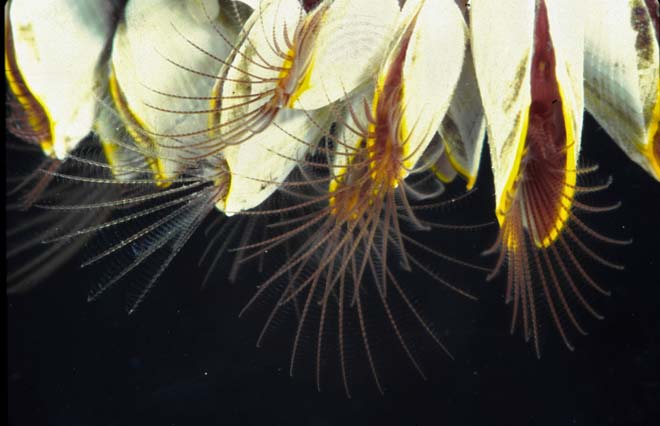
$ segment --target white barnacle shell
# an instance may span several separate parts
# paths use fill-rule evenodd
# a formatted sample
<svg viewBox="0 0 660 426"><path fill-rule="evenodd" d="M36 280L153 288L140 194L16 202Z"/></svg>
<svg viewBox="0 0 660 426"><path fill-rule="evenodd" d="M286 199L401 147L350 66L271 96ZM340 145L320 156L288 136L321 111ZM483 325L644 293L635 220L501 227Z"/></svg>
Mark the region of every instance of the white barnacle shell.
<svg viewBox="0 0 660 426"><path fill-rule="evenodd" d="M241 42L219 74L219 80L213 91L216 102L217 112L211 120L210 128L218 133L218 139L225 144L222 151L232 175L230 187L225 199L218 203L217 207L229 214L253 208L265 200L289 174L309 149L325 132L330 116L327 105L345 96L356 88L370 82L389 42L386 36L396 20L398 13L396 2L390 1L378 13L371 2L350 2L343 0L324 2L307 14L297 0L263 0L246 23L240 38ZM352 49L357 58L351 68L334 63L343 53ZM362 31L356 31L356 23L373 25ZM383 21L376 19L375 13L387 18Z"/></svg>
<svg viewBox="0 0 660 426"><path fill-rule="evenodd" d="M388 46L399 11L396 1L361 1L337 0L323 2L307 14L298 0L264 0L259 3L253 14L244 26L244 31L230 64L221 72L222 79L214 91L223 105L219 125L224 133L246 123L239 123L229 128L222 123L233 122L236 118L262 109L266 110L261 117L250 122L253 130L266 128L277 109L286 108L311 110L321 108L349 94L358 87L369 82L376 71ZM236 97L239 93L250 97Z"/></svg>
<svg viewBox="0 0 660 426"><path fill-rule="evenodd" d="M630 157L658 180L660 180L660 59L658 27L658 4L641 0L603 2L588 0L586 5L590 11L585 18L585 101L587 109L614 140Z"/></svg>
<svg viewBox="0 0 660 426"><path fill-rule="evenodd" d="M461 74L449 107L447 114L443 120L438 131L445 147L445 155L441 156L442 165L437 172L438 176L446 176L448 180L452 180L456 172L460 173L467 181L466 185L469 190L473 187L477 179L483 146L485 140L486 122L476 76L472 56L469 51L465 57ZM447 168L447 162L451 165L452 171ZM445 170L444 174L441 170Z"/></svg>
<svg viewBox="0 0 660 426"><path fill-rule="evenodd" d="M450 102L460 76L466 48L467 28L460 10L452 0L420 0L405 2L399 21L400 35L381 69L376 88L377 93L382 90L384 79L396 62L398 55L404 54L401 72L402 92L399 104L401 111L401 130L399 139L405 143L404 153L406 157L404 162L405 174L411 171L432 139L449 108Z"/></svg>
<svg viewBox="0 0 660 426"><path fill-rule="evenodd" d="M229 54L239 25L234 19L234 8L230 1L203 0L132 0L127 6L114 38L109 79L110 92L116 107L130 134L146 156L156 159L154 173L163 178L177 177L191 157L205 155L197 147L211 136L207 133L208 111L208 95L216 81L215 76Z"/></svg>
<svg viewBox="0 0 660 426"><path fill-rule="evenodd" d="M231 174L230 184L225 198L217 203L216 207L229 216L256 207L272 195L291 172L304 158L309 149L323 136L329 126L330 114L327 108L309 112L285 109L278 114L273 123L260 133L240 144L227 146L223 151L224 158Z"/></svg>
<svg viewBox="0 0 660 426"><path fill-rule="evenodd" d="M355 89L371 81L390 45L400 11L396 0L335 0L323 2L314 12L322 16L315 17L319 22L314 33L307 36L314 39L314 45L308 53L308 64L299 77L299 81L289 99L288 105L293 108L314 109L322 107L344 97Z"/></svg>
<svg viewBox="0 0 660 426"><path fill-rule="evenodd" d="M33 141L39 143L46 154L59 159L64 159L92 129L99 93L103 90L99 69L107 45L112 35L119 6L114 0L43 0L37 4L29 1L12 0L5 5L5 71L10 90L22 108L27 122L25 132L33 135Z"/></svg>

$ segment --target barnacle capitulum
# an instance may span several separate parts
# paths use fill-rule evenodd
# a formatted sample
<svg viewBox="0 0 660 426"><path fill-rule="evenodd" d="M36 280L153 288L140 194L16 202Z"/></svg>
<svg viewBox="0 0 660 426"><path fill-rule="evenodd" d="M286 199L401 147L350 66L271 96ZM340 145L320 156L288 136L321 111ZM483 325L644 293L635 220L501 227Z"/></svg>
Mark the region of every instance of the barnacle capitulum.
<svg viewBox="0 0 660 426"><path fill-rule="evenodd" d="M580 186L576 178L596 168L578 168L583 114L583 52L584 4L571 1L513 0L505 2L474 1L471 8L471 28L474 62L486 118L496 197L496 214L500 227L498 239L489 252L499 251L499 257L489 278L493 278L506 264L507 274L506 300L513 303L512 331L521 321L525 338L532 338L537 352L540 356L538 298L542 294L551 317L567 347L572 349L564 322L569 322L580 334L586 334L568 300L573 300L593 317L601 318L589 303L577 283L585 283L592 291L607 294L584 269L575 253L583 254L597 263L616 269L621 267L600 257L579 238L580 232L596 240L617 244L626 243L606 237L588 227L576 214L576 210L592 212L612 210L618 206L594 207L575 200L576 195L605 188Z"/></svg>
<svg viewBox="0 0 660 426"><path fill-rule="evenodd" d="M55 159L63 160L91 131L95 115L98 98L103 86L99 67L106 47L114 29L117 8L113 0L94 0L82 2L74 0L49 0L40 2L38 8L30 1L13 1L5 4L5 72L10 92L18 103L10 128L22 139L40 145L45 154Z"/></svg>
<svg viewBox="0 0 660 426"><path fill-rule="evenodd" d="M292 45L286 55L292 66L287 72L297 81L288 95L287 105L292 108L311 110L316 109L343 98L348 94L367 83L378 70L381 60L392 42L399 11L398 3L393 0L364 0L360 1L342 0L322 1L310 14L300 29L300 33L293 36ZM314 46L304 45L313 40Z"/></svg>
<svg viewBox="0 0 660 426"><path fill-rule="evenodd" d="M63 198L80 203L97 201L108 193L81 187L78 181L53 188L53 177L64 169L72 153L91 132L97 111L97 102L104 88L101 69L107 58L107 46L114 30L119 8L118 2L111 0L94 0L83 2L72 0L45 0L36 5L31 1L12 0L5 4L5 73L11 112L6 121L7 129L23 141L35 146L39 163L28 175L8 176L8 180L18 177L19 182L7 194L7 211L21 209L20 221L7 228L7 287L9 292L24 291L50 278L54 270L77 254L87 240L81 239L73 243L65 241L45 246L42 241L56 234L59 227L66 229L77 229L99 223L103 217L68 212L64 214L30 208L36 203L54 202ZM19 156L11 159L16 171L29 166L28 158Z"/></svg>
<svg viewBox="0 0 660 426"><path fill-rule="evenodd" d="M414 169L444 117L458 80L465 51L466 26L459 15L459 10L442 2L438 6L426 1L411 1L404 6L399 22L399 38L393 45L377 76L365 138L357 144L364 143L368 153L370 180L375 188L365 193L379 196L390 188L395 189ZM443 18L448 24L442 34L431 30L431 20L443 14L449 15ZM330 192L336 191L349 169L333 170L337 177L330 183ZM431 54L435 49L444 51L442 57ZM444 77L439 81L433 77L438 73ZM359 198L362 203L369 204L368 199ZM340 209L347 212L353 209Z"/></svg>
<svg viewBox="0 0 660 426"><path fill-rule="evenodd" d="M586 2L590 12L585 17L585 107L627 155L655 178L660 181L660 28L659 6L657 1L616 1L605 4L591 0Z"/></svg>
<svg viewBox="0 0 660 426"><path fill-rule="evenodd" d="M342 0L322 2L307 14L297 0L270 0L260 2L238 38L240 42L221 71L213 91L209 127L217 136L203 145L211 152L222 152L233 174L228 196L217 206L229 215L258 206L272 194L320 137L328 125L329 113L327 106L368 82L382 57L389 40L388 36L398 14L398 7L395 1L380 2L377 9L372 1L358 2ZM338 61L351 59L351 66L339 65Z"/></svg>
<svg viewBox="0 0 660 426"><path fill-rule="evenodd" d="M307 14L298 0L263 0L245 24L230 63L222 69L213 92L216 99L215 128L221 133L225 144L234 144L265 128L281 108L312 110L323 107L345 96L370 79L389 43L398 12L397 2L393 0L382 2L364 1L358 2L343 0L322 2Z"/></svg>
<svg viewBox="0 0 660 426"><path fill-rule="evenodd" d="M215 76L232 50L235 37L241 27L236 16L237 7L232 1L200 0L181 1L175 0L142 0L128 2L113 41L111 63L108 78L113 106L135 143L150 160L154 176L166 187L167 180L178 176L196 156L200 158L211 154L197 145L210 137L207 130L209 93L216 81Z"/></svg>
<svg viewBox="0 0 660 426"><path fill-rule="evenodd" d="M330 112L322 109L305 113L288 109L280 112L271 125L254 137L238 145L227 146L221 151L231 173L231 180L225 197L217 202L216 207L227 215L231 215L257 207L273 194L296 166L302 162L307 152L314 147L317 142L323 135L324 129L330 126Z"/></svg>

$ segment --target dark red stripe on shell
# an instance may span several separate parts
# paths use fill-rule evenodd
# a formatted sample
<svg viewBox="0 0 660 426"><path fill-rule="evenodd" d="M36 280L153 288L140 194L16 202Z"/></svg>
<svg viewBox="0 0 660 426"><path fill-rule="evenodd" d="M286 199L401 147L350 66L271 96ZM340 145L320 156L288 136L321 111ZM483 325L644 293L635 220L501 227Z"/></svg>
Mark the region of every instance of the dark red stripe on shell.
<svg viewBox="0 0 660 426"><path fill-rule="evenodd" d="M545 1L538 3L534 36L534 51L531 68L531 102L527 135L525 143L526 149L521 170L523 174L522 193L528 225L538 244L548 237L556 226L561 211L567 159L565 123L562 108L562 102L555 72L556 62L553 45L549 32L549 26Z"/></svg>

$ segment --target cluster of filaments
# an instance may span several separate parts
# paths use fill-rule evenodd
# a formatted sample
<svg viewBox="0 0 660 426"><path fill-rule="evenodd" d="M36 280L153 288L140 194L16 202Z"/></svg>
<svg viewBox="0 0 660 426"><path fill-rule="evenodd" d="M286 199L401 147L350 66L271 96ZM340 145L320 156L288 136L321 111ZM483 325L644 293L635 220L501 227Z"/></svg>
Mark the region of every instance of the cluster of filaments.
<svg viewBox="0 0 660 426"><path fill-rule="evenodd" d="M111 263L90 296L91 300L123 280L136 283L128 308L133 312L208 214L220 210L226 222L213 237L204 255L214 268L223 254L235 253L232 280L241 265L283 248L287 259L263 282L243 311L275 290L279 293L259 337L259 344L280 311L295 310L297 325L289 364L292 373L303 335L314 329L316 378L320 387L322 358L330 345L325 331L332 317L343 385L350 394L344 347L349 323L354 323L377 388L383 390L365 309L376 300L396 341L421 376L425 375L392 306L395 300L442 349L447 351L410 295L420 276L474 300L461 285L446 281L437 269L461 266L477 272L487 270L423 243L418 236L442 228L451 232L468 229L487 233L485 226L442 225L441 208L463 196L444 197L445 186L461 176L470 190L477 177L486 130L491 154L499 234L489 251L499 253L488 279L507 269L506 301L513 303L512 331L519 322L540 355L539 312L543 304L566 345L572 349L567 324L584 335L578 309L601 319L585 292L607 293L588 272L583 260L621 270L588 246L587 239L614 244L627 244L591 229L577 214L610 211L618 206L591 207L578 197L607 188L610 184L582 186L580 177L597 169L578 165L584 105L633 159L660 179L658 76L648 79L649 72L659 66L648 53L658 52L658 7L647 0L628 11L634 20L621 33L639 35L629 49L640 59L630 66L645 67L634 92L617 80L618 54L587 25L604 25L597 16L586 16L584 5L540 0L473 1L470 9L451 0L328 0L324 1L132 0L123 6L110 0L94 0L92 8L58 8L51 24L47 13L33 15L24 2L13 0L5 8L5 66L13 112L9 127L16 136L41 148L47 159L15 189L24 194L19 206L37 209L35 229L49 225L38 237L21 242L9 254L40 252L11 275L15 289L27 288L48 275L30 272L38 262L48 261L49 274L94 236L103 241L84 264ZM75 23L65 39L88 41L75 53L58 51L47 35L61 20ZM509 10L506 29L484 24ZM500 64L502 43L506 45L512 63ZM54 68L54 78L43 80L46 67ZM616 108L622 100L635 108ZM558 10L571 7L571 18Z"/></svg>

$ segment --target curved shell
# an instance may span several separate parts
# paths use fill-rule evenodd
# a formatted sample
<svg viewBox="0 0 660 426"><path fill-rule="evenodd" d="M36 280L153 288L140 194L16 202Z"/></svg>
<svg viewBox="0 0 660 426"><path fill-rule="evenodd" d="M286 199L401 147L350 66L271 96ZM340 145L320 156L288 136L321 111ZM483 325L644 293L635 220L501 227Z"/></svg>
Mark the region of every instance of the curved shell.
<svg viewBox="0 0 660 426"><path fill-rule="evenodd" d="M403 89L400 104L402 111L400 139L411 143L404 152L407 156L404 166L408 171L412 170L436 132L446 113L460 75L466 47L467 28L460 10L452 0L427 1L408 1L402 11L400 23L402 31L396 47L387 58L381 72L387 72L400 49L406 49L405 56L402 67L402 81ZM378 80L380 84L385 74L380 74ZM439 25L444 31L436 31Z"/></svg>
<svg viewBox="0 0 660 426"><path fill-rule="evenodd" d="M323 14L315 39L315 45L309 69L303 78L305 82L291 97L290 106L294 108L317 109L344 97L358 87L371 80L372 76L376 73L388 46L390 45L399 13L399 7L396 0L335 0L323 3L329 5L319 12Z"/></svg>
<svg viewBox="0 0 660 426"><path fill-rule="evenodd" d="M113 0L93 0L82 2L75 0L43 0L37 7L30 1L9 1L5 7L5 71L10 89L24 110L28 123L45 153L58 159L64 159L91 130L96 111L97 101L102 91L102 80L99 74L99 65L114 28L118 7Z"/></svg>
<svg viewBox="0 0 660 426"><path fill-rule="evenodd" d="M222 152L231 173L231 182L225 198L216 204L217 208L229 216L258 206L277 190L278 186L284 181L298 163L303 160L306 153L322 136L328 124L330 116L327 110L307 112L292 110L282 110L272 124L259 134L240 144L227 146Z"/></svg>
<svg viewBox="0 0 660 426"><path fill-rule="evenodd" d="M160 159L157 172L162 177L168 178L177 176L185 166L184 157L189 158L195 155L204 155L204 150L190 147L211 139L207 130L208 114L208 96L216 80L215 75L231 51L233 41L237 31L237 25L232 18L233 10L229 4L212 1L141 0L128 2L125 12L125 17L118 27L114 40L111 64L110 84L113 100L132 137L146 154Z"/></svg>
<svg viewBox="0 0 660 426"><path fill-rule="evenodd" d="M588 0L587 5L594 13L588 13L585 22L585 84L586 108L621 148L636 162L660 181L660 146L658 124L660 120L660 71L657 27L653 23L652 14L644 0L610 2L605 8L595 0Z"/></svg>
<svg viewBox="0 0 660 426"><path fill-rule="evenodd" d="M483 145L485 140L486 122L471 54L466 54L462 71L447 114L443 120L438 131L444 143L447 153L442 157L444 161L451 163L454 172L447 175L453 179L455 172L459 172L466 180L467 189L471 189L476 182L479 169Z"/></svg>
<svg viewBox="0 0 660 426"><path fill-rule="evenodd" d="M495 185L498 212L506 210L506 193L513 185L518 174L527 134L528 118L531 101L531 62L534 51L534 27L536 2L532 0L507 0L500 2L479 1L473 3L471 9L471 31L472 49L477 78L487 122L488 139ZM546 1L550 35L552 39L556 61L555 71L558 86L562 97L563 113L566 126L569 163L567 167L573 177L580 151L583 108L583 44L578 41L583 39L582 4L569 0ZM503 220L502 215L498 213L499 221Z"/></svg>

